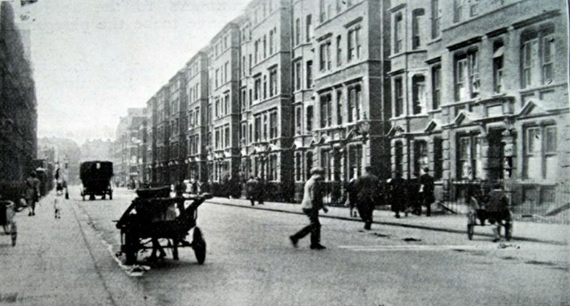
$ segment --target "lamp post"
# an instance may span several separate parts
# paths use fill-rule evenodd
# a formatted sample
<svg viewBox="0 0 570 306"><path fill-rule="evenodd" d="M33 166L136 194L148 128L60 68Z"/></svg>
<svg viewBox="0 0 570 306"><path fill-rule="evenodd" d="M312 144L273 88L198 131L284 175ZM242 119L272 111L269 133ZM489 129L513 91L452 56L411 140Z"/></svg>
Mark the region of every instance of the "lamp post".
<svg viewBox="0 0 570 306"><path fill-rule="evenodd" d="M365 144L367 139L367 135L369 134L370 130L370 122L367 118L366 113L365 112L363 115L362 121L361 119L358 123L356 132L361 135L362 135L362 140L363 144Z"/></svg>
<svg viewBox="0 0 570 306"><path fill-rule="evenodd" d="M69 160L67 155L66 154L64 158L64 162L65 184L65 199L69 199L68 186L68 170Z"/></svg>

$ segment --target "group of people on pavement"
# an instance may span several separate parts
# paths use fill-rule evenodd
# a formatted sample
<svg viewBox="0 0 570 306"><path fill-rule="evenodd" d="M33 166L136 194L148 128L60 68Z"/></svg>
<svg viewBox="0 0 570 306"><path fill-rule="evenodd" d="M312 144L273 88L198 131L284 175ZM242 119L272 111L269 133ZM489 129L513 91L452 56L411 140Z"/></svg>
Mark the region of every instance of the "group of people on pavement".
<svg viewBox="0 0 570 306"><path fill-rule="evenodd" d="M395 218L400 218L402 211L407 216L410 209L413 214L422 215L422 207L426 207L426 215L431 217L431 204L435 202L434 191L434 179L429 174L429 168L423 169L423 173L416 179L406 180L402 178L401 173L397 172L394 178L388 180L386 184L372 174L372 168L369 166L365 168L364 173L360 178L354 178L349 181L346 188L346 198L350 207L350 215L354 217L353 209L356 208L365 224L365 229L370 229L372 211L377 204L390 203L391 209L395 214Z"/></svg>
<svg viewBox="0 0 570 306"><path fill-rule="evenodd" d="M354 217L354 207L363 221L365 230L370 230L373 222L373 213L376 205L385 201L385 189L378 177L372 173L372 166L366 166L363 173L360 177L351 179L346 188L346 198L350 207L350 216ZM323 188L321 183L325 172L323 168L318 167L312 169L310 179L305 183L303 197L301 205L303 212L308 216L310 223L289 238L293 246L297 247L298 241L311 233L310 249L326 249L320 242L320 224L318 216L321 209L325 212L329 211L323 203ZM395 178L389 181L390 200L392 204L392 210L396 213L396 217L400 218L400 212L405 211L407 216L407 203L411 198L407 196L413 192L413 185L409 184L398 173ZM427 216L431 215L430 207L434 200L434 179L427 173L430 169L426 168L418 179L419 184L413 213L421 215L422 206L427 206Z"/></svg>
<svg viewBox="0 0 570 306"><path fill-rule="evenodd" d="M376 204L386 200L390 201L392 210L396 218L400 218L400 212L408 213L410 206L414 214L421 215L422 207L426 206L426 215L431 216L431 204L435 202L434 191L434 178L429 175L429 168L422 169L422 173L415 182L403 179L400 173L396 173L395 178L388 180L387 186L383 186L377 176L372 173L372 167L367 166L360 177L351 179L347 185L346 196L350 206L350 216L353 217L353 211L355 207L363 222L365 230L370 230L373 222L373 212ZM309 219L309 224L288 238L294 247L298 247L298 241L310 234L310 249L321 250L327 248L320 243L321 231L321 225L319 219L319 213L322 209L326 214L328 210L323 202L324 190L322 182L325 172L323 168L317 167L310 170L311 177L304 186L301 208ZM500 184L495 184L493 190L485 194L485 198L476 197L485 203L484 208L485 215L481 220L488 220L492 224L497 224L493 229L495 235L494 242L500 241L500 227L504 221L510 220L511 216L508 206L508 199ZM256 183L253 177L247 182L252 191ZM386 197L385 187L389 189L389 196Z"/></svg>
<svg viewBox="0 0 570 306"><path fill-rule="evenodd" d="M431 216L431 206L435 201L434 191L435 187L434 178L429 173L429 168L422 169L422 173L415 179L403 179L400 173L397 171L394 178L388 180L387 188L390 190L387 193L387 200L391 205L391 209L395 214L395 218L400 218L402 212L407 216L409 212L418 216L422 215L423 206L426 208L426 216Z"/></svg>

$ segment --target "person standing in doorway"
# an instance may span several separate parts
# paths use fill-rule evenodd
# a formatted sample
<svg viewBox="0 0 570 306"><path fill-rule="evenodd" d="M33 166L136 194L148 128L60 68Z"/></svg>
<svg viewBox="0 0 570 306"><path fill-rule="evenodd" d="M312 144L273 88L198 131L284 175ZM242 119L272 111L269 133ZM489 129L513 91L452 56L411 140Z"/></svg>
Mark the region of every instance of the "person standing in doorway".
<svg viewBox="0 0 570 306"><path fill-rule="evenodd" d="M319 221L319 210L322 209L326 214L328 210L323 203L323 196L322 183L324 172L323 168L318 167L310 170L311 178L305 183L302 204L303 211L308 217L310 221L310 224L291 236L289 238L294 247L298 247L298 241L311 233L311 241L310 248L316 250L321 250L327 248L320 244L321 225Z"/></svg>
<svg viewBox="0 0 570 306"><path fill-rule="evenodd" d="M434 178L429 175L429 168L425 167L422 174L419 179L420 187L419 194L420 206L418 211L418 215L421 215L421 206L426 206L426 216L431 216L431 204L435 201L434 192Z"/></svg>
<svg viewBox="0 0 570 306"><path fill-rule="evenodd" d="M371 173L372 167L367 165L364 170L364 174L358 179L356 184L357 188L357 209L359 213L364 224L364 230L371 230L371 225L373 221L373 213L378 192L379 180L376 176Z"/></svg>
<svg viewBox="0 0 570 306"><path fill-rule="evenodd" d="M28 204L29 210L29 216L35 216L35 211L36 203L38 202L40 193L39 190L40 182L37 176L35 171L31 171L30 176L26 180L26 191L25 196Z"/></svg>

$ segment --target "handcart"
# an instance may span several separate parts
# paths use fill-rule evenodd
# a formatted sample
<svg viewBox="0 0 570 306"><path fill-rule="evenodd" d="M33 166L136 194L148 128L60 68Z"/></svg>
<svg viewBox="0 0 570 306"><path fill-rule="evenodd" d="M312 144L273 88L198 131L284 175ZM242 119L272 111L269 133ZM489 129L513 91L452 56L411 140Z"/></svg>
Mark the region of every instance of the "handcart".
<svg viewBox="0 0 570 306"><path fill-rule="evenodd" d="M509 241L512 239L513 227L513 223L512 212L509 210L505 210L502 214L501 218L494 218L494 213L488 212L485 206L483 201L478 201L475 199L471 199L467 214L467 231L468 239L472 240L474 234L474 230L475 226L485 226L486 222L489 218L498 219L494 222L499 222L502 228L504 228L504 235L506 240Z"/></svg>
<svg viewBox="0 0 570 306"><path fill-rule="evenodd" d="M182 196L170 197L170 187L159 188L141 189L137 190L137 196L128 208L117 222L116 227L120 229L121 241L121 248L118 255L125 254L125 264L130 265L136 263L139 251L156 248L158 243L160 248L171 248L174 260L178 260L178 247L191 247L194 251L198 263L203 264L206 256L206 244L201 231L196 225L198 214L198 207L206 200L213 197L209 194L204 194L197 196L186 197ZM179 214L172 219L164 218L166 211L173 205L177 207ZM186 237L193 228L193 242L187 242ZM160 244L159 239L168 241L167 245ZM191 202L188 206L186 202Z"/></svg>
<svg viewBox="0 0 570 306"><path fill-rule="evenodd" d="M0 203L0 225L2 225L5 234L10 235L12 244L12 246L16 246L17 234L17 226L14 220L15 212L15 206L12 201L2 200Z"/></svg>

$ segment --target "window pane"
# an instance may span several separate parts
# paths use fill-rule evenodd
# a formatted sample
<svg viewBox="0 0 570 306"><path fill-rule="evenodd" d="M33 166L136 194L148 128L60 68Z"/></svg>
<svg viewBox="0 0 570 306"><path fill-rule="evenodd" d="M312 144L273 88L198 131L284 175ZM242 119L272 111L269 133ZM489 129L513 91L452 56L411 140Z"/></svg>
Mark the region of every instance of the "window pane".
<svg viewBox="0 0 570 306"><path fill-rule="evenodd" d="M461 138L460 139L460 144L459 142L460 147L459 158L462 160L468 160L470 157L470 138L468 137L463 137Z"/></svg>
<svg viewBox="0 0 570 306"><path fill-rule="evenodd" d="M531 128L527 130L527 151L526 149L527 154L531 154L531 155L539 152L540 148L540 142L541 144L540 137L540 129L538 128Z"/></svg>
<svg viewBox="0 0 570 306"><path fill-rule="evenodd" d="M545 153L556 153L557 147L557 143L556 139L557 137L556 128L554 127L547 127L545 131L546 142L545 145Z"/></svg>

